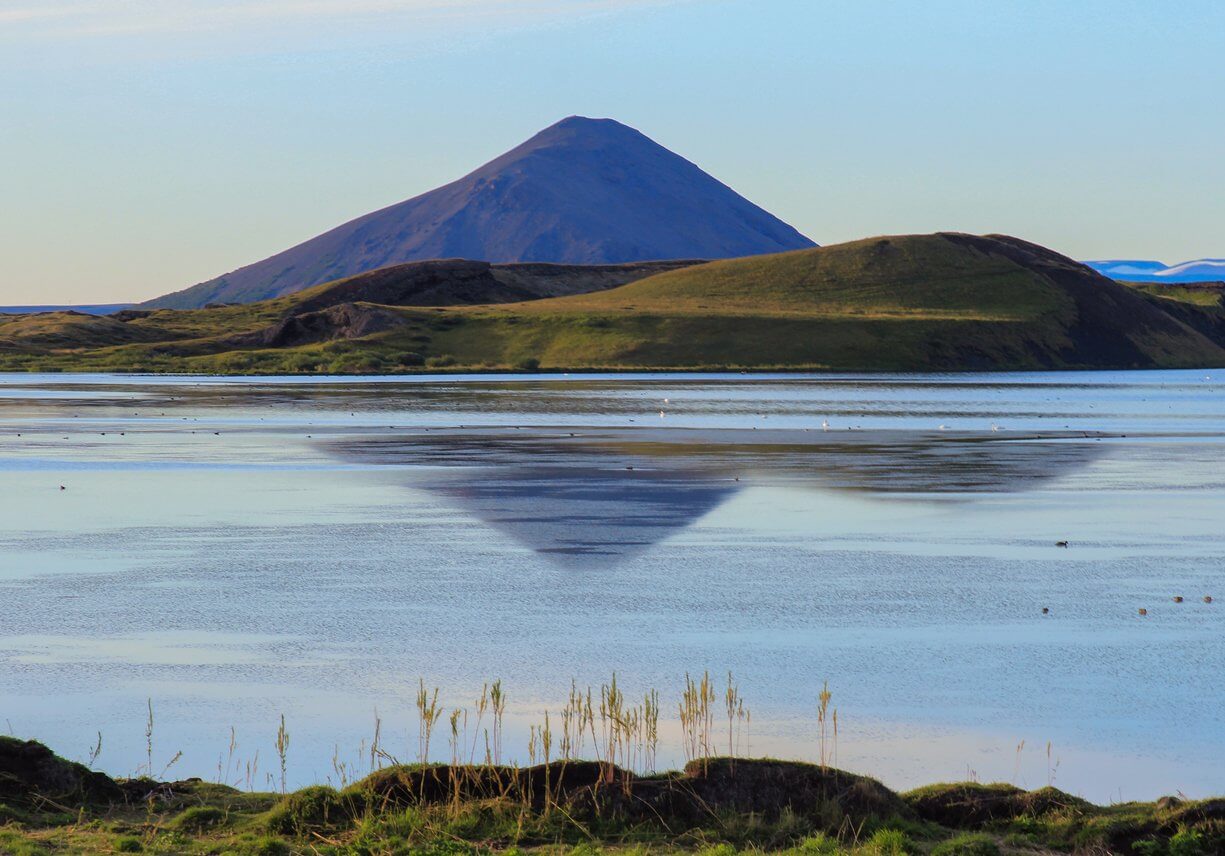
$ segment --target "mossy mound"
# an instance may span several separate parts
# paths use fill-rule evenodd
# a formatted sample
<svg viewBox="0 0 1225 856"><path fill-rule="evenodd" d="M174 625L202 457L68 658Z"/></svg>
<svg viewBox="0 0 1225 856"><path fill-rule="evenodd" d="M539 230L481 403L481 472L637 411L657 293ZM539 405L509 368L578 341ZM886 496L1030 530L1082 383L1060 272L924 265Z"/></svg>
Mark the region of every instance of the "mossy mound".
<svg viewBox="0 0 1225 856"><path fill-rule="evenodd" d="M939 843L931 851L931 856L1000 856L1001 851L997 843L990 837L981 833L964 833L946 841Z"/></svg>
<svg viewBox="0 0 1225 856"><path fill-rule="evenodd" d="M819 811L859 820L890 817L912 817L911 809L898 795L874 779L819 765L785 761L718 758L691 762L684 769L684 780L701 803L723 812L750 813L773 819L785 808L806 815Z"/></svg>
<svg viewBox="0 0 1225 856"><path fill-rule="evenodd" d="M527 768L496 767L404 766L381 770L346 791L345 796L359 798L372 807L429 805L478 800L505 799L524 803L538 810L550 802L565 807L567 814L588 818L612 818L631 823L656 823L672 830L708 824L713 814L755 815L769 821L786 812L812 821L819 826L837 828L845 819L857 824L875 818L914 816L903 799L875 780L831 768L795 762L715 758L691 762L683 772L640 778L619 768L591 762L559 762Z"/></svg>
<svg viewBox="0 0 1225 856"><path fill-rule="evenodd" d="M366 800L360 794L351 792L344 796L331 787L321 786L311 786L286 796L269 811L265 821L268 831L282 835L303 836L312 832L339 828L351 824L359 813Z"/></svg>
<svg viewBox="0 0 1225 856"><path fill-rule="evenodd" d="M228 814L218 807L210 806L193 806L182 813L174 820L174 828L181 831L194 834L202 833L225 826L228 821Z"/></svg>
<svg viewBox="0 0 1225 856"><path fill-rule="evenodd" d="M0 737L0 803L21 806L40 806L47 803L71 806L104 804L122 802L125 794L113 779L103 774L91 771L82 765L59 757L44 745L34 741L23 741L9 737Z"/></svg>
<svg viewBox="0 0 1225 856"><path fill-rule="evenodd" d="M1182 802L1171 810L1168 820L1173 823L1183 825L1190 825L1214 823L1225 827L1225 798L1214 798L1196 802Z"/></svg>
<svg viewBox="0 0 1225 856"><path fill-rule="evenodd" d="M1007 784L956 783L931 785L905 793L901 797L920 818L952 828L973 829L1025 817L1039 817L1054 813L1084 814L1093 808L1088 802L1050 787L1029 791Z"/></svg>

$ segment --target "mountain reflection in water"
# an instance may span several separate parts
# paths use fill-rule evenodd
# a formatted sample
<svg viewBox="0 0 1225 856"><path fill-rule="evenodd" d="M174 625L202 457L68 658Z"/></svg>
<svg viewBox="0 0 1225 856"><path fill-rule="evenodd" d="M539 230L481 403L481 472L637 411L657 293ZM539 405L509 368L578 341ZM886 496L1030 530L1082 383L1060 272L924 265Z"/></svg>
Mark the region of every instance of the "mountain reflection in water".
<svg viewBox="0 0 1225 856"><path fill-rule="evenodd" d="M1081 469L1106 453L1111 446L1085 433L987 437L981 434L937 435L897 431L859 432L832 436L824 432L717 430L695 431L512 429L512 433L477 429L352 439L332 443L329 449L348 461L406 467L408 485L436 493L524 546L563 561L614 562L678 533L746 488L763 484L819 491L848 491L972 502L976 494L1021 492Z"/></svg>

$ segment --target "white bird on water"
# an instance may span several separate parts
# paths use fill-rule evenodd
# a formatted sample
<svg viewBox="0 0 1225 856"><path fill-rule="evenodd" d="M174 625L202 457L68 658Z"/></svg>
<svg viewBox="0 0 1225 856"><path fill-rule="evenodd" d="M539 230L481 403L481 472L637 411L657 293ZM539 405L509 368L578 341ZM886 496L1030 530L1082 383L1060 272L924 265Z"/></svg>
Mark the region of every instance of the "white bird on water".
<svg viewBox="0 0 1225 856"><path fill-rule="evenodd" d="M662 409L659 413L659 417L662 419L665 418L665 413Z"/></svg>
<svg viewBox="0 0 1225 856"><path fill-rule="evenodd" d="M828 420L823 420L822 425L823 430L825 431L829 431L830 427Z"/></svg>

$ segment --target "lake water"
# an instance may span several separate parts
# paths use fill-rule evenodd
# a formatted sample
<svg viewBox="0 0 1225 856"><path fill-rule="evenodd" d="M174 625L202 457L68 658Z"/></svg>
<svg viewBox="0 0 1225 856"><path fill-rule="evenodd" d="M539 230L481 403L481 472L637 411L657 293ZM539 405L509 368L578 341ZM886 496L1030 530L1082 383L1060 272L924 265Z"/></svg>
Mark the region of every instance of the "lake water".
<svg viewBox="0 0 1225 856"><path fill-rule="evenodd" d="M387 752L410 759L416 748L414 697L422 677L447 707L472 704L485 681L501 677L509 695L507 751L525 762L528 724L563 704L572 680L598 688L613 672L631 697L657 687L670 717L685 674L733 672L752 714L751 752L816 758L816 696L827 678L839 713L838 763L899 788L965 777L1061 787L1099 801L1225 791L1225 371L861 376L640 375L317 379L0 375L0 728L83 760L102 731L101 769L124 776L145 762L147 699L154 705L154 773L183 751L167 776L216 778L219 759L231 779L259 751L258 785L274 767L278 717L287 717L291 785L336 778L334 756L358 768L378 710ZM673 723L665 723L660 761L683 761Z"/></svg>

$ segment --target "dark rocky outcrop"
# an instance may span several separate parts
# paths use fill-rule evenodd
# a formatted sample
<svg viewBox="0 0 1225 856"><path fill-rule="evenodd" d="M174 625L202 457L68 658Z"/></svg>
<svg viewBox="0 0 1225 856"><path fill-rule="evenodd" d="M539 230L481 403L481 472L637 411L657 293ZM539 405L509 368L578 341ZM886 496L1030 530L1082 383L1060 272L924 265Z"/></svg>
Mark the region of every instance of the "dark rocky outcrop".
<svg viewBox="0 0 1225 856"><path fill-rule="evenodd" d="M124 309L117 312L112 313L111 317L118 321L127 323L131 321L145 318L153 314L153 310Z"/></svg>
<svg viewBox="0 0 1225 856"><path fill-rule="evenodd" d="M393 767L373 774L348 792L370 805L414 805L446 803L458 794L461 801L497 798L524 800L541 809L547 798L565 806L571 816L617 818L633 823L659 821L670 828L698 826L722 814L751 814L773 821L785 810L835 829L845 820L858 824L869 818L906 817L913 814L901 798L877 781L838 770L805 763L764 760L712 759L689 764L682 773L640 777L593 762L559 762L522 769L506 767Z"/></svg>
<svg viewBox="0 0 1225 856"><path fill-rule="evenodd" d="M542 298L579 294L608 289L656 274L699 263L691 260L613 265L494 264L460 259L448 259L395 265L345 279L305 294L294 306L294 313L308 312L347 302L362 302L398 306L443 306L512 303Z"/></svg>
<svg viewBox="0 0 1225 856"><path fill-rule="evenodd" d="M219 343L236 348L266 348L289 347L340 339L357 339L389 330L402 325L404 320L394 312L374 306L350 303L343 303L323 309L291 315L274 324L260 330L227 337Z"/></svg>
<svg viewBox="0 0 1225 856"><path fill-rule="evenodd" d="M14 805L40 807L48 803L58 806L77 806L121 802L125 796L116 782L104 774L91 771L81 764L65 760L40 743L32 741L23 741L9 737L0 737L0 802Z"/></svg>
<svg viewBox="0 0 1225 856"><path fill-rule="evenodd" d="M236 348L265 348L288 347L339 339L356 339L402 326L404 319L382 306L442 306L509 303L610 288L644 277L697 263L693 261L658 262L597 266L552 265L546 264L498 265L477 261L450 259L402 264L372 271L314 290L295 302L289 315L266 328L222 338L217 345Z"/></svg>
<svg viewBox="0 0 1225 856"><path fill-rule="evenodd" d="M1083 800L1050 787L1029 791L1007 784L958 783L945 785L933 785L903 794L902 798L920 818L953 828L970 829L985 827L997 822L1013 820L1022 817L1038 817L1058 811L1083 813L1092 809L1092 805Z"/></svg>

